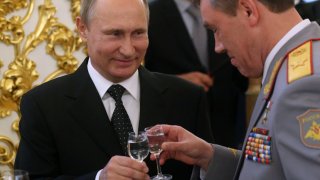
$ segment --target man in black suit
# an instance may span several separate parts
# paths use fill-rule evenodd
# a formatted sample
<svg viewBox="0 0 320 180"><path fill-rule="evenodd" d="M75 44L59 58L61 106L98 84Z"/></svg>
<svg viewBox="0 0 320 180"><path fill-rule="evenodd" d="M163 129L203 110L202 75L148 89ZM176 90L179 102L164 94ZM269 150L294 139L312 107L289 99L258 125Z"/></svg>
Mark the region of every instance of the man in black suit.
<svg viewBox="0 0 320 180"><path fill-rule="evenodd" d="M34 88L24 95L21 102L21 110L22 116L20 124L21 139L15 163L15 168L27 170L32 178L48 178L71 179L75 178L90 179L148 179L150 175L156 175L155 162L150 162L148 158L144 164L126 157L120 139L126 138L118 136L113 113L119 106L123 107L133 131L138 132L149 126L162 123L180 125L209 141L213 141L210 130L210 123L207 115L204 91L199 87L175 77L158 73L151 73L140 65L148 46L148 6L146 0L88 0L82 2L81 17L77 17L77 26L81 37L87 44L89 55L75 73L56 79ZM193 168L177 161L173 161L163 166L163 171L172 174L174 179L189 179ZM115 84L120 85L125 89L121 103L116 102L109 90Z"/></svg>
<svg viewBox="0 0 320 180"><path fill-rule="evenodd" d="M188 0L154 0L149 2L150 10L149 37L149 45L145 59L145 66L148 70L176 75L195 84L202 86L207 92L207 102L210 104L209 109L211 122L213 133L216 143L231 147L238 148L239 143L241 143L245 132L245 94L248 84L248 80L238 72L236 68L231 65L230 60L226 54L218 54L214 52L214 40L213 33L207 29L207 41L203 41L206 51L207 63L203 63L198 55L192 36L192 16L189 15L189 9L193 4Z"/></svg>

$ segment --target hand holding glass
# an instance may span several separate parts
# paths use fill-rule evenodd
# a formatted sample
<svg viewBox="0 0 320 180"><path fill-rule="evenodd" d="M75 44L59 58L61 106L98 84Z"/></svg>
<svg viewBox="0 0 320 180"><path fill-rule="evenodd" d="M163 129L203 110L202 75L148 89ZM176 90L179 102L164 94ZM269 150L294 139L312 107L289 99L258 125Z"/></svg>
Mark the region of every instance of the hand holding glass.
<svg viewBox="0 0 320 180"><path fill-rule="evenodd" d="M159 161L159 157L162 151L161 145L165 140L165 136L163 131L162 126L158 125L156 126L145 128L146 133L148 138L149 144L150 153L154 154L156 158L157 167L158 173L156 176L150 178L153 180L168 180L172 179L172 176L168 174L162 174L162 173Z"/></svg>
<svg viewBox="0 0 320 180"><path fill-rule="evenodd" d="M140 131L142 132L138 132L138 134L135 134L135 132L131 132L129 133L128 142L128 153L131 158L141 162L148 156L149 152L148 141L147 137L145 133L145 132Z"/></svg>

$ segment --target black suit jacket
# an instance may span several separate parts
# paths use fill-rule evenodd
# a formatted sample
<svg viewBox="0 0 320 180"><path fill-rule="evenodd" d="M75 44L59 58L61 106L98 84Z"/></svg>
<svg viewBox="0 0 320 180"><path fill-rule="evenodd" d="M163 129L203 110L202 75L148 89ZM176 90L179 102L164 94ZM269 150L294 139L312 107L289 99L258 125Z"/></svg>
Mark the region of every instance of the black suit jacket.
<svg viewBox="0 0 320 180"><path fill-rule="evenodd" d="M83 179L94 179L96 173L106 165L113 155L122 155L121 147L98 93L87 71L87 61L86 59L75 73L61 77L34 88L24 95L21 102L21 110L22 116L20 124L21 139L15 163L15 168L22 169L29 171L31 178L41 178L48 177L66 179L78 178ZM139 130L143 130L146 127L161 123L170 124L178 124L207 140L212 142L212 137L210 133L210 124L205 107L205 93L198 87L174 77L157 73L151 73L142 67L139 67L139 74L141 89ZM163 172L172 174L175 179L189 179L193 167L172 160L163 166ZM150 169L150 175L156 175L156 162L150 162L148 157L147 164Z"/></svg>
<svg viewBox="0 0 320 180"><path fill-rule="evenodd" d="M239 99L243 100L245 91L248 85L248 80L240 74L236 68L232 66L228 57L224 54L218 54L214 52L214 40L213 33L208 30L208 41L209 63L210 67L208 71L202 66L187 30L181 15L174 0L155 0L150 2L149 47L145 59L145 66L148 70L171 74L179 74L197 71L210 74L214 77L214 85L207 94L207 100L210 106L210 113L213 132L216 143L227 146L236 147L235 127L242 128L236 125L236 119L240 118L243 124L245 123L245 104L242 100L238 106ZM242 127L243 137L246 130Z"/></svg>

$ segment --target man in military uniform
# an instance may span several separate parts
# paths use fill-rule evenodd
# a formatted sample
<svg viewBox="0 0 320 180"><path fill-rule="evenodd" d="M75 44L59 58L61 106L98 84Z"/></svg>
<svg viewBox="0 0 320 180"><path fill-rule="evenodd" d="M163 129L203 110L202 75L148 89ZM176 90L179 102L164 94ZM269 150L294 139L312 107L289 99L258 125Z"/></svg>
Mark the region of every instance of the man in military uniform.
<svg viewBox="0 0 320 180"><path fill-rule="evenodd" d="M200 0L200 6L205 25L215 32L216 45L214 49L218 52L226 52L231 57L231 61L240 71L244 75L251 77L262 77L262 86L250 122L242 151L233 150L216 144L212 145L198 138L182 128L175 126L164 126L169 142L163 144L162 163L169 158L177 159L196 166L194 175L198 178L197 169L205 173L205 179L239 179L244 180L257 179L261 180L268 179L320 179L320 173L320 72L320 28L318 24L307 19L303 20L295 9L293 0Z"/></svg>

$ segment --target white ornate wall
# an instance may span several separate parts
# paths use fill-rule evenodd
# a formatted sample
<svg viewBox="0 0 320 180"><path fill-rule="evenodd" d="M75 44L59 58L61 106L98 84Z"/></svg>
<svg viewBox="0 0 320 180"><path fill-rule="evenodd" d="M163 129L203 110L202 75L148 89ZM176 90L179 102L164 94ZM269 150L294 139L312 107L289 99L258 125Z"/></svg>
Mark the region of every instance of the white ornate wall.
<svg viewBox="0 0 320 180"><path fill-rule="evenodd" d="M26 92L33 87L54 78L74 71L85 57L84 47L75 30L75 26L74 19L79 12L80 0L0 0L0 82L0 169L12 168L17 147L19 140L19 135L17 127L20 117L18 108L22 94Z"/></svg>

